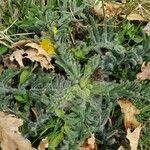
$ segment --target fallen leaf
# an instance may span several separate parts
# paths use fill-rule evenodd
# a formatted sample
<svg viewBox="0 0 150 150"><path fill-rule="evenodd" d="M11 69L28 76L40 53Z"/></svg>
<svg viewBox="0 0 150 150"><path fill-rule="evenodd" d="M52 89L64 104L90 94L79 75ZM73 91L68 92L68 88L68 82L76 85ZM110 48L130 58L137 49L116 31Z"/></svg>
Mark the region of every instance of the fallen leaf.
<svg viewBox="0 0 150 150"><path fill-rule="evenodd" d="M4 69L2 64L0 64L0 75L1 75Z"/></svg>
<svg viewBox="0 0 150 150"><path fill-rule="evenodd" d="M39 62L42 68L48 69L47 70L52 68L52 69L54 68L50 61L51 61L51 57L48 54L41 46L36 43L33 42L29 40L22 40L17 42L12 45L12 48L16 48L16 49L10 56L10 60L12 61L16 60L21 67L23 67L24 66L23 61L24 58L28 58L29 59L33 62ZM18 48L22 47L21 48L21 49Z"/></svg>
<svg viewBox="0 0 150 150"><path fill-rule="evenodd" d="M0 58L0 64L3 65L3 68L17 68L17 65L12 63L10 60L10 55L8 54L4 55L1 55Z"/></svg>
<svg viewBox="0 0 150 150"><path fill-rule="evenodd" d="M123 146L122 145L116 150L125 150Z"/></svg>
<svg viewBox="0 0 150 150"><path fill-rule="evenodd" d="M93 11L96 16L100 19L104 18L104 13L102 8L102 4L101 0L98 4L93 7Z"/></svg>
<svg viewBox="0 0 150 150"><path fill-rule="evenodd" d="M97 150L97 146L95 141L95 137L93 133L91 136L91 137L86 140L81 147L81 150Z"/></svg>
<svg viewBox="0 0 150 150"><path fill-rule="evenodd" d="M139 140L140 136L141 129L142 129L141 125L139 125L132 133L131 131L128 127L127 132L127 136L125 137L129 140L130 144L131 150L137 150Z"/></svg>
<svg viewBox="0 0 150 150"><path fill-rule="evenodd" d="M112 17L118 14L119 13L121 13L123 5L120 3L121 4L115 3L114 3L108 2L110 3L106 3L106 8L105 6L106 12L106 16L108 17Z"/></svg>
<svg viewBox="0 0 150 150"><path fill-rule="evenodd" d="M38 147L38 150L46 150L44 149L48 148L48 138L47 137L43 139L42 139Z"/></svg>
<svg viewBox="0 0 150 150"><path fill-rule="evenodd" d="M111 3L113 2L104 3L104 9L102 3L102 2L101 0L98 4L93 7L93 11L95 15L99 18L103 19L104 17L104 15L109 18L111 17L115 17L114 16L119 14L123 11L124 5L121 3L113 3L115 2Z"/></svg>
<svg viewBox="0 0 150 150"><path fill-rule="evenodd" d="M146 63L148 64L146 66L144 61L141 67L141 72L136 75L136 78L139 80L143 80L150 79L150 62Z"/></svg>
<svg viewBox="0 0 150 150"><path fill-rule="evenodd" d="M124 121L125 129L127 130L129 128L132 130L139 126L140 124L140 122L138 122L136 116L134 116L140 113L140 112L129 100L121 99L118 101L118 105L119 104L121 108L121 112L125 113L124 114Z"/></svg>
<svg viewBox="0 0 150 150"><path fill-rule="evenodd" d="M20 40L16 42L11 45L11 48L14 48L21 47L28 43L32 43L32 41L30 40Z"/></svg>
<svg viewBox="0 0 150 150"><path fill-rule="evenodd" d="M25 66L24 65L23 62L23 58L24 50L20 50L18 49L11 54L13 55L10 55L10 59L11 61L16 60L21 67Z"/></svg>
<svg viewBox="0 0 150 150"><path fill-rule="evenodd" d="M20 119L19 119L12 115L6 114L2 112L0 112L0 140L1 148L4 150L35 150L37 149L32 148L31 144L29 140L24 138L20 133L18 130L18 129L23 123L24 122Z"/></svg>
<svg viewBox="0 0 150 150"><path fill-rule="evenodd" d="M150 35L150 22L148 22L146 26L144 27L144 31L149 37Z"/></svg>
<svg viewBox="0 0 150 150"><path fill-rule="evenodd" d="M137 12L132 12L127 16L127 20L132 21L145 21L143 22L147 21Z"/></svg>

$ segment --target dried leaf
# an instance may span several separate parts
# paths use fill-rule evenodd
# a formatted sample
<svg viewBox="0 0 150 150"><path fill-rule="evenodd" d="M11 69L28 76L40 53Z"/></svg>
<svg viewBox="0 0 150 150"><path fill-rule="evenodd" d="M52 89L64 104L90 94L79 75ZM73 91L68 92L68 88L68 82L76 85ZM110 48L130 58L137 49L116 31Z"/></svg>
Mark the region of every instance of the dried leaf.
<svg viewBox="0 0 150 150"><path fill-rule="evenodd" d="M0 64L0 76L2 74L3 70L4 70L3 65Z"/></svg>
<svg viewBox="0 0 150 150"><path fill-rule="evenodd" d="M31 147L31 144L29 140L24 138L19 132L18 129L23 123L23 121L22 120L15 117L11 115L6 114L2 112L0 112L0 138L1 148L5 150L35 150L35 149Z"/></svg>
<svg viewBox="0 0 150 150"><path fill-rule="evenodd" d="M23 62L23 57L24 51L22 50L17 50L13 52L11 56L10 54L10 60L12 61L16 60L21 67L25 66L24 65Z"/></svg>
<svg viewBox="0 0 150 150"><path fill-rule="evenodd" d="M97 146L95 140L94 134L92 134L91 137L86 140L81 147L81 150L97 150Z"/></svg>
<svg viewBox="0 0 150 150"><path fill-rule="evenodd" d="M125 150L123 146L122 145L116 150Z"/></svg>
<svg viewBox="0 0 150 150"><path fill-rule="evenodd" d="M147 21L137 12L133 12L131 13L127 16L127 20L132 21Z"/></svg>
<svg viewBox="0 0 150 150"><path fill-rule="evenodd" d="M146 63L148 64L146 66L144 61L141 67L141 72L137 74L136 78L139 80L143 80L150 79L150 62Z"/></svg>
<svg viewBox="0 0 150 150"><path fill-rule="evenodd" d="M144 27L144 31L149 37L150 35L150 22L148 22L146 26Z"/></svg>
<svg viewBox="0 0 150 150"><path fill-rule="evenodd" d="M109 2L110 3L106 3L106 9L105 7L106 11L106 16L108 17L112 17L116 15L122 11L122 6L123 6L120 2L120 4L115 3L117 4L113 3Z"/></svg>
<svg viewBox="0 0 150 150"><path fill-rule="evenodd" d="M46 150L44 149L48 148L48 138L47 137L43 139L42 140L39 145L38 148L38 150Z"/></svg>
<svg viewBox="0 0 150 150"><path fill-rule="evenodd" d="M23 61L24 58L28 58L29 59L33 62L39 62L42 68L44 68L48 70L49 69L53 68L52 64L50 63L51 59L47 52L41 47L36 43L33 42L29 40L21 40L23 41L19 41L13 44L12 47L15 48L19 46L20 48L20 46L24 48L26 50L21 49L20 51L20 49L16 49L16 51L15 51L11 54L10 59L12 61L16 60L21 67L23 67L24 66Z"/></svg>
<svg viewBox="0 0 150 150"><path fill-rule="evenodd" d="M106 17L111 18L109 17L113 17L118 14L119 14L123 11L124 5L121 3L113 3L115 2L111 3L113 2L104 3L104 9L102 3L103 2L99 2L98 4L94 6L93 11L96 16L102 19L103 17L104 19L104 15L105 13Z"/></svg>
<svg viewBox="0 0 150 150"><path fill-rule="evenodd" d="M32 41L30 40L20 40L12 44L11 48L14 48L21 47L28 43L32 43Z"/></svg>
<svg viewBox="0 0 150 150"><path fill-rule="evenodd" d="M8 54L5 55L1 55L0 58L0 64L2 64L4 68L15 68L18 66L14 64L10 61L10 55Z"/></svg>
<svg viewBox="0 0 150 150"><path fill-rule="evenodd" d="M100 3L98 4L97 5L93 7L93 11L96 16L100 19L104 17L104 13L102 7L102 2L98 2Z"/></svg>
<svg viewBox="0 0 150 150"><path fill-rule="evenodd" d="M123 99L122 99L118 101L119 106L120 104L121 110L124 114L124 124L127 131L128 128L133 129L134 129L140 125L140 122L138 122L135 115L140 113L140 112L130 101Z"/></svg>
<svg viewBox="0 0 150 150"><path fill-rule="evenodd" d="M125 137L129 140L130 144L131 150L137 150L139 140L140 136L141 129L142 129L141 125L139 125L132 133L131 131L128 127L127 132L127 136Z"/></svg>
<svg viewBox="0 0 150 150"><path fill-rule="evenodd" d="M38 55L41 55L39 54L46 56L48 59L49 57L45 50L37 44L32 42L33 43L28 43L24 45L32 48L32 49L36 49L38 51Z"/></svg>

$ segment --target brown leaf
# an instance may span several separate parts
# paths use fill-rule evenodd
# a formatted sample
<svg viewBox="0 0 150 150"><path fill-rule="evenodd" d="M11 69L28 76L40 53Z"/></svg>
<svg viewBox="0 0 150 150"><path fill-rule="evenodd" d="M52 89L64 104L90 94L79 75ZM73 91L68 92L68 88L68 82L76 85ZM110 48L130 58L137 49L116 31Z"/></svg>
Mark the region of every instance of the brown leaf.
<svg viewBox="0 0 150 150"><path fill-rule="evenodd" d="M113 3L109 2L110 3L106 3L106 9L105 7L106 11L106 16L108 17L112 17L118 14L118 11L119 13L122 9L122 5L123 6L120 2L120 4L115 3L117 4Z"/></svg>
<svg viewBox="0 0 150 150"><path fill-rule="evenodd" d="M1 75L4 69L2 64L0 64L0 75Z"/></svg>
<svg viewBox="0 0 150 150"><path fill-rule="evenodd" d="M27 43L31 43L33 41L29 40L20 40L12 44L11 48L14 48L21 47L27 44Z"/></svg>
<svg viewBox="0 0 150 150"><path fill-rule="evenodd" d="M135 115L140 113L140 112L129 100L121 99L118 101L119 106L120 104L121 110L124 114L124 123L126 130L129 128L133 130L134 129L140 125L140 122L138 122Z"/></svg>
<svg viewBox="0 0 150 150"><path fill-rule="evenodd" d="M141 67L141 72L137 74L136 78L139 80L143 80L150 79L150 62L146 63L148 64L146 66L144 61Z"/></svg>
<svg viewBox="0 0 150 150"><path fill-rule="evenodd" d="M81 147L81 150L97 150L97 146L95 140L94 134L92 134L91 137L86 140Z"/></svg>
<svg viewBox="0 0 150 150"><path fill-rule="evenodd" d="M116 150L125 150L123 146L122 145Z"/></svg>
<svg viewBox="0 0 150 150"><path fill-rule="evenodd" d="M11 54L13 55L10 55L10 60L12 61L16 60L21 67L25 66L24 65L23 62L23 58L24 50L20 50L18 49Z"/></svg>
<svg viewBox="0 0 150 150"><path fill-rule="evenodd" d="M38 145L38 150L46 150L44 149L48 148L48 138L47 137L43 139L42 138L42 142L41 140L39 147Z"/></svg>
<svg viewBox="0 0 150 150"><path fill-rule="evenodd" d="M135 11L136 12L132 12L127 16L127 20L132 21L144 21L145 22L146 21L139 13Z"/></svg>
<svg viewBox="0 0 150 150"><path fill-rule="evenodd" d="M139 140L140 136L141 129L142 129L141 125L139 125L132 133L131 131L128 127L127 132L127 136L125 137L129 140L130 144L131 150L137 150Z"/></svg>
<svg viewBox="0 0 150 150"><path fill-rule="evenodd" d="M98 2L100 3L98 4L97 5L93 7L93 11L96 16L100 19L104 18L104 14L102 6L102 2Z"/></svg>
<svg viewBox="0 0 150 150"><path fill-rule="evenodd" d="M33 62L39 62L42 68L44 68L48 70L49 69L54 68L51 63L51 59L48 55L46 51L36 43L33 42L29 40L21 40L23 41L19 41L13 44L12 47L14 48L18 47L22 47L22 49L17 49L11 54L10 59L12 61L16 60L21 67L23 67L24 66L23 61L24 58L28 58L29 59Z"/></svg>
<svg viewBox="0 0 150 150"><path fill-rule="evenodd" d="M149 37L150 35L150 22L148 22L146 26L144 27L144 31Z"/></svg>
<svg viewBox="0 0 150 150"><path fill-rule="evenodd" d="M107 16L105 17L111 18L109 17L114 17L116 15L120 14L122 11L124 7L125 6L121 3L116 3L112 2L104 3L104 9L102 3L103 2L99 2L98 4L94 6L93 11L96 16L102 19L104 18L104 14Z"/></svg>
<svg viewBox="0 0 150 150"><path fill-rule="evenodd" d="M0 112L0 140L1 148L5 150L35 150L34 147L33 149L29 140L24 138L19 132L18 129L23 123L23 121L22 120L17 118L14 116L6 114L2 112Z"/></svg>

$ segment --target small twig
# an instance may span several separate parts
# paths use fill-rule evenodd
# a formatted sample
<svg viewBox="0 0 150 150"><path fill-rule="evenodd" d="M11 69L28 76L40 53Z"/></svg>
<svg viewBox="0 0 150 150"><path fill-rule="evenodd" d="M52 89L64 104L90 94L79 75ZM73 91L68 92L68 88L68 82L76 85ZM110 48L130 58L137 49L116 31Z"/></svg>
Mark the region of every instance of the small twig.
<svg viewBox="0 0 150 150"><path fill-rule="evenodd" d="M0 45L1 44L9 48L10 48L10 46L4 42L2 41L0 41Z"/></svg>
<svg viewBox="0 0 150 150"><path fill-rule="evenodd" d="M19 35L17 36L26 35L31 35L36 33L32 32L30 33L21 33L9 35L10 36L16 36Z"/></svg>
<svg viewBox="0 0 150 150"><path fill-rule="evenodd" d="M11 25L1 32L6 33L7 33L7 31L17 22L17 18Z"/></svg>

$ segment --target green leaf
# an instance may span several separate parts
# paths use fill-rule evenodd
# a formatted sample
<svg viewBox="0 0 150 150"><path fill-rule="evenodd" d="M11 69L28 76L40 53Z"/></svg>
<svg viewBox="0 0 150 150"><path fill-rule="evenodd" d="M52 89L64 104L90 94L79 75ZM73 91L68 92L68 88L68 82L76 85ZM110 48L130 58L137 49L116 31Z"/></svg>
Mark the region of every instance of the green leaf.
<svg viewBox="0 0 150 150"><path fill-rule="evenodd" d="M0 55L1 55L7 52L8 50L8 48L7 47L2 45L1 47L0 45Z"/></svg>
<svg viewBox="0 0 150 150"><path fill-rule="evenodd" d="M19 82L20 84L24 84L29 78L31 74L31 71L28 69L24 69L26 70L23 70L20 76L20 81Z"/></svg>
<svg viewBox="0 0 150 150"><path fill-rule="evenodd" d="M13 96L15 97L16 101L23 103L26 103L26 98L25 100L22 96L18 95Z"/></svg>
<svg viewBox="0 0 150 150"><path fill-rule="evenodd" d="M49 148L51 149L55 149L60 143L63 139L63 132L61 131L60 133L59 131L53 134L53 135L49 137L50 141L49 139Z"/></svg>
<svg viewBox="0 0 150 150"><path fill-rule="evenodd" d="M55 110L56 115L60 118L63 118L65 114L64 110L58 109Z"/></svg>

